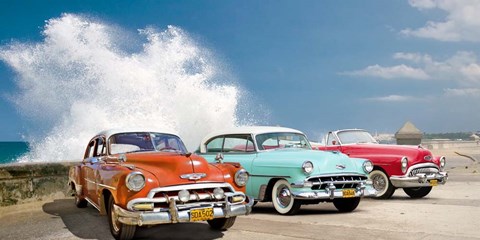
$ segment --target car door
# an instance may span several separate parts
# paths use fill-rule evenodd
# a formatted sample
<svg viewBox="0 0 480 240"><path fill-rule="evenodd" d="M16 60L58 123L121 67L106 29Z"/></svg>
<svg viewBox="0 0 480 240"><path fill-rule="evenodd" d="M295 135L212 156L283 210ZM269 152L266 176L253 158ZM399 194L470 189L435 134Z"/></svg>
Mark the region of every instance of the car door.
<svg viewBox="0 0 480 240"><path fill-rule="evenodd" d="M82 169L82 176L84 176L85 182L85 193L88 198L96 204L99 205L98 183L101 181L99 172L100 166L103 162L100 158L105 155L106 151L105 143L105 139L100 136L93 139L89 144L85 153L85 158L83 162Z"/></svg>
<svg viewBox="0 0 480 240"><path fill-rule="evenodd" d="M202 155L210 162L214 162L217 155L220 152L223 156L223 162L237 162L251 174L255 171L252 167L252 162L256 157L256 150L252 138L250 134L232 134L230 135L226 135L218 136L210 140L206 144L206 153ZM251 191L251 180L247 184L247 195L253 195L249 193Z"/></svg>
<svg viewBox="0 0 480 240"><path fill-rule="evenodd" d="M95 189L96 187L94 173L93 168L92 170L93 165L92 161L94 161L96 139L92 139L89 143L85 152L84 159L81 168L81 178L83 178L83 190L82 190L84 194L88 199L92 200L92 196L93 198L95 194Z"/></svg>

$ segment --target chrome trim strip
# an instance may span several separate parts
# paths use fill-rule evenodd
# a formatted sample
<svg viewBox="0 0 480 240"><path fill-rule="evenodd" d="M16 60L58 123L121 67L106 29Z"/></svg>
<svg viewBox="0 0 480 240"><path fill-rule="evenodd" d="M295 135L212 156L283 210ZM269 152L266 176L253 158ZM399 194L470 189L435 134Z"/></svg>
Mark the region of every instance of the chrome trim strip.
<svg viewBox="0 0 480 240"><path fill-rule="evenodd" d="M290 176L286 176L270 175L257 175L253 174L248 176L253 177L265 177L280 178L291 178Z"/></svg>
<svg viewBox="0 0 480 240"><path fill-rule="evenodd" d="M154 188L150 190L149 195L148 193L147 198L154 198L155 194L159 192L178 191L185 189L186 190L192 190L208 188L215 188L217 187L222 188L226 188L230 189L231 192L235 192L234 188L228 183L196 183L194 184L190 184L180 185L165 187Z"/></svg>
<svg viewBox="0 0 480 240"><path fill-rule="evenodd" d="M116 190L116 188L108 185L102 184L98 183L100 184L96 184L99 186L113 190Z"/></svg>
<svg viewBox="0 0 480 240"><path fill-rule="evenodd" d="M364 177L368 178L368 175L361 174L355 173L338 173L340 174L335 174L317 175L313 175L306 178L307 181L314 178L332 177Z"/></svg>
<svg viewBox="0 0 480 240"><path fill-rule="evenodd" d="M86 197L85 196L85 200L86 200L94 207L99 211L100 211L100 207L91 200L90 198Z"/></svg>

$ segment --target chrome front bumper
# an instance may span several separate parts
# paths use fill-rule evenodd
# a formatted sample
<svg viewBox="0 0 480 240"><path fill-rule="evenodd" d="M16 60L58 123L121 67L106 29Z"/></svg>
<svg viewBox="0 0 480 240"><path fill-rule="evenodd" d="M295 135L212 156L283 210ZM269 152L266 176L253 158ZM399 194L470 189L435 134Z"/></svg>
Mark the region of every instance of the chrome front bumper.
<svg viewBox="0 0 480 240"><path fill-rule="evenodd" d="M345 198L343 189L337 189L334 184L338 184L341 182L329 182L325 189L311 190L312 185L311 182L306 181L302 183L297 183L291 184L292 190L292 194L295 199L308 200L313 200L320 199L331 200L337 198ZM362 197L375 196L376 192L372 185L372 183L369 179L364 181L344 181L345 184L357 183L358 186L355 188L347 188L352 189L355 191L355 195L350 197Z"/></svg>
<svg viewBox="0 0 480 240"><path fill-rule="evenodd" d="M391 176L390 179L391 182L394 187L399 188L421 187L436 186L436 184L442 184L442 185L446 183L448 179L448 172L438 172L436 173L419 173L414 176L403 175L401 176Z"/></svg>
<svg viewBox="0 0 480 240"><path fill-rule="evenodd" d="M252 198L247 196L249 202L239 203L230 203L227 201L219 203L202 203L201 206L184 209L180 206L176 205L175 201L171 201L168 208L157 209L154 211L130 211L122 208L114 204L114 211L117 218L121 223L129 225L136 225L140 226L145 225L151 225L184 222L190 222L190 211L196 209L213 208L213 218L226 218L243 215L248 215L251 211L254 202Z"/></svg>

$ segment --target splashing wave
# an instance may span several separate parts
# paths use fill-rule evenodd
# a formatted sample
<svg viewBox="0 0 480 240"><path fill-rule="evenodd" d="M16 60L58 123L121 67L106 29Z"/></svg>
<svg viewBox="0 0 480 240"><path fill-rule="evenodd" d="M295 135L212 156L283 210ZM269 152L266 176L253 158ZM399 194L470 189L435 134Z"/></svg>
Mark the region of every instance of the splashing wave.
<svg viewBox="0 0 480 240"><path fill-rule="evenodd" d="M31 143L31 152L21 158L20 161L57 161L77 159L81 158L87 142L94 134L104 129L140 126L177 132L184 140L188 149L195 150L202 137L212 129L237 125L241 121L237 116L238 109L245 104L240 101L243 91L230 81L222 80L227 75L209 51L201 47L180 28L171 26L161 32L151 28L139 30L138 34L128 34L120 28L83 16L72 14L64 14L60 17L48 20L43 31L44 39L41 43L12 43L0 49L0 58L16 72L16 83L19 90L11 98L23 116L27 119L31 129L25 138Z"/></svg>

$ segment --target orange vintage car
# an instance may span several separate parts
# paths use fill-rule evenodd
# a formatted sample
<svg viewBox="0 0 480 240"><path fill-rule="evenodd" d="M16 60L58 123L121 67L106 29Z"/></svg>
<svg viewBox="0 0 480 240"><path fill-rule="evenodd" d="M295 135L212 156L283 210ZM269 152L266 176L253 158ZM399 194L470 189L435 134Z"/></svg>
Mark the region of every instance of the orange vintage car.
<svg viewBox="0 0 480 240"><path fill-rule="evenodd" d="M245 188L248 178L248 173L238 163L208 163L204 158L188 152L180 138L176 135L171 133L144 131L111 130L102 132L91 139L86 149L82 163L77 166L71 167L69 174L69 181L77 207L84 208L89 203L100 211L101 216L107 214L111 233L117 239L132 239L138 226L185 222L207 221L212 229L225 230L233 225L237 216L249 214L253 204L253 200L245 194Z"/></svg>

